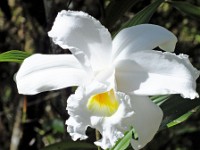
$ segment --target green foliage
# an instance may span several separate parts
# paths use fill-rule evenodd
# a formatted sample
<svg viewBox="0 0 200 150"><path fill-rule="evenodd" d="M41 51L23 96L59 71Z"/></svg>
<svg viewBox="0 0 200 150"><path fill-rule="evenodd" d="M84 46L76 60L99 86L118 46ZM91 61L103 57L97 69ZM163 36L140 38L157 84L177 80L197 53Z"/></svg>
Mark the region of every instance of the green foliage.
<svg viewBox="0 0 200 150"><path fill-rule="evenodd" d="M0 62L9 62L22 63L24 59L30 56L32 54L29 54L29 53L17 50L10 50L12 51L8 51L0 54Z"/></svg>
<svg viewBox="0 0 200 150"><path fill-rule="evenodd" d="M57 142L59 143L52 144L41 149L42 150L89 150L92 149L90 150L94 149L93 150L97 147L93 145L88 143L78 142L63 141L61 142Z"/></svg>
<svg viewBox="0 0 200 150"><path fill-rule="evenodd" d="M186 120L191 114L189 113L195 112L190 110L192 110L196 108L196 107L200 105L200 98L194 99L195 100L185 99L183 98L179 95L173 95L166 101L160 105L164 113L164 118L161 125L161 129L168 128L166 127L171 127ZM198 94L200 91L200 84L198 84L197 88ZM174 123L177 122L176 124ZM176 120L177 119L179 120Z"/></svg>
<svg viewBox="0 0 200 150"><path fill-rule="evenodd" d="M194 109L192 110L178 118L167 124L168 129L169 128L174 126L186 120L195 112L196 112L196 109Z"/></svg>
<svg viewBox="0 0 200 150"><path fill-rule="evenodd" d="M124 28L125 28L140 24L147 23L148 23L152 16L160 5L161 5L164 0L158 0L153 3L147 6L139 12L130 20L121 27Z"/></svg>
<svg viewBox="0 0 200 150"><path fill-rule="evenodd" d="M64 133L65 129L64 131L64 126L63 121L58 119L54 119L53 121L52 119L52 130L53 128L54 132L57 132Z"/></svg>
<svg viewBox="0 0 200 150"><path fill-rule="evenodd" d="M125 133L124 137L119 140L118 141L114 147L109 150L124 150L129 146L130 142L130 141L133 137L132 138L134 131L134 129L131 129L131 130Z"/></svg>
<svg viewBox="0 0 200 150"><path fill-rule="evenodd" d="M155 103L155 104L160 105L170 98L170 95L164 95L160 96L161 95L157 96L153 96L149 98Z"/></svg>
<svg viewBox="0 0 200 150"><path fill-rule="evenodd" d="M167 2L170 4L178 10L183 13L189 16L194 17L194 18L199 20L200 18L200 7L196 6L184 1L169 1L171 2Z"/></svg>
<svg viewBox="0 0 200 150"><path fill-rule="evenodd" d="M53 133L54 134L62 134L65 132L65 128L64 121L62 119L56 118L52 118L54 119L47 120L43 122L42 126L42 130L38 128L37 131L40 135L44 135L50 131L50 129Z"/></svg>
<svg viewBox="0 0 200 150"><path fill-rule="evenodd" d="M105 23L106 27L110 28L117 20L119 20L120 17L122 17L122 15L137 3L140 0L122 0L118 1L114 0L110 2L108 6L107 6L105 11L106 13L105 19Z"/></svg>

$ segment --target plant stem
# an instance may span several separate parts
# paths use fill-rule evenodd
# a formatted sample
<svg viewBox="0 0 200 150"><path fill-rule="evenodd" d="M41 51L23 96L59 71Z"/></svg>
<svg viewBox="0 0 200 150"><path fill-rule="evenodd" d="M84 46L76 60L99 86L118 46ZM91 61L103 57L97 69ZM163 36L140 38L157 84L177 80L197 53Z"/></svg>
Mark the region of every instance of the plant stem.
<svg viewBox="0 0 200 150"><path fill-rule="evenodd" d="M100 138L100 134L98 130L97 129L95 130L96 140L99 140ZM98 145L97 148L98 150L102 150L101 149Z"/></svg>

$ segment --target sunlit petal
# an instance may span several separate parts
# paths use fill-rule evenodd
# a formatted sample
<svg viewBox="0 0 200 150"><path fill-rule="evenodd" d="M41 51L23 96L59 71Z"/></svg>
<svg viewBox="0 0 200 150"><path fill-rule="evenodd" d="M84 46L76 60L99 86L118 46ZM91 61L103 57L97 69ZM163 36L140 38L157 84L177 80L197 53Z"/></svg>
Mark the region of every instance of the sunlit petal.
<svg viewBox="0 0 200 150"><path fill-rule="evenodd" d="M170 52L174 51L175 45L177 41L177 39L174 34L164 28L163 27L151 24L142 24L140 25L139 25L131 27L124 29L117 34L113 41L113 59L117 59L115 58L119 55L127 55L127 56L131 53L135 51L150 49L152 49L159 46L162 49L166 51L170 51Z"/></svg>
<svg viewBox="0 0 200 150"><path fill-rule="evenodd" d="M74 56L70 55L46 55L36 54L29 57L23 62L23 63L16 76L16 80L17 86L19 93L28 95L31 94L36 94L45 91L47 91L59 89L71 86L78 86L84 84L87 80L89 76L82 68L81 66Z"/></svg>
<svg viewBox="0 0 200 150"><path fill-rule="evenodd" d="M165 53L160 52L151 50L145 50L143 51L136 52L132 54L125 58L120 58L123 60L116 62L116 77L117 85L119 90L125 92L132 92L139 95L148 95L171 94L180 94L184 97L193 99L199 95L196 91L196 80L199 76L199 72L193 67L189 61L188 56L182 54L177 56L177 55L165 52Z"/></svg>
<svg viewBox="0 0 200 150"><path fill-rule="evenodd" d="M94 70L102 69L104 67L110 62L110 59L112 47L112 40L110 34L106 28L100 24L101 23L91 16L83 12L69 11L64 11L64 10L59 13L58 14L56 18L53 26L51 30L48 34L53 40L55 44L57 44L63 48L65 49L69 48L67 49L71 50L73 54L75 49L76 53L78 48L78 51L83 51L89 59Z"/></svg>
<svg viewBox="0 0 200 150"><path fill-rule="evenodd" d="M138 139L136 140L133 139L131 142L131 146L132 145L134 149L140 149L146 145L146 144L152 140L154 136L157 132L159 128L160 124L162 120L163 114L162 110L149 99L148 97L131 95L130 97L133 102L133 109L135 113L133 119L132 119L134 130L135 128L137 135L138 133Z"/></svg>

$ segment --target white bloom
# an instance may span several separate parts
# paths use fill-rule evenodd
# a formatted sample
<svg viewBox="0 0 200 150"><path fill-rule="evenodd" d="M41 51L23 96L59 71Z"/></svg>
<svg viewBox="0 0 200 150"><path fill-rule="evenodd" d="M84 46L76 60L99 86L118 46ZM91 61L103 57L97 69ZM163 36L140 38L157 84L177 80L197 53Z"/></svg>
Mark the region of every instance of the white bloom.
<svg viewBox="0 0 200 150"><path fill-rule="evenodd" d="M124 132L130 130L132 126L136 131L138 135L138 139L130 142L135 149L139 149L146 145L153 137L157 131L162 120L162 110L148 98L149 95L172 94L180 94L184 97L193 99L198 96L196 90L196 80L200 74L190 63L187 55L176 55L172 53L174 50L177 39L171 32L157 25L147 24L139 25L122 30L112 41L111 36L107 29L100 24L97 20L85 13L72 11L61 11L57 16L51 31L48 34L54 42L64 49L69 49L73 54L55 55L47 55L35 54L25 60L16 76L16 80L19 93L26 94L36 94L40 92L59 89L71 86L79 86L75 94L70 96L67 102L67 109L70 116L66 122L68 131L74 140L87 138L85 132L88 126L98 129L102 135L102 139L94 143L100 146L104 149L112 147L118 139L124 136ZM162 52L151 50L159 46L162 49L169 52Z"/></svg>

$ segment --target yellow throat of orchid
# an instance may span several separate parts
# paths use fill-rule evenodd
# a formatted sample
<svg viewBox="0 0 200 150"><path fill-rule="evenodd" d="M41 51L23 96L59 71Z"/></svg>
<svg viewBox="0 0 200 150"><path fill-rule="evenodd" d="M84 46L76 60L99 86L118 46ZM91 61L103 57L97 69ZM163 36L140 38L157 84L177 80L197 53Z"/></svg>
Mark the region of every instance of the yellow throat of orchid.
<svg viewBox="0 0 200 150"><path fill-rule="evenodd" d="M115 113L117 111L119 104L113 89L110 90L110 91L94 95L89 98L87 105L88 110L89 110L96 115L98 115L108 117Z"/></svg>

